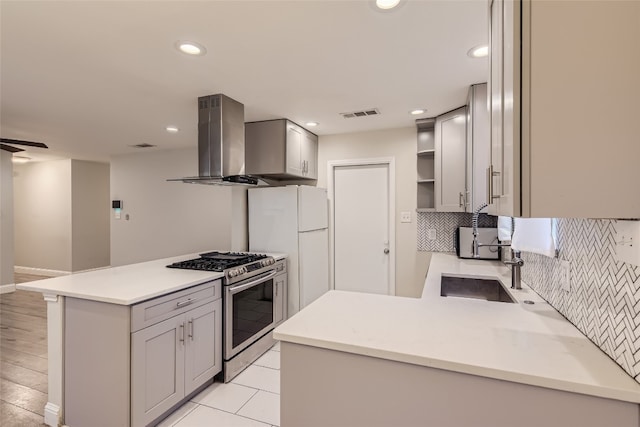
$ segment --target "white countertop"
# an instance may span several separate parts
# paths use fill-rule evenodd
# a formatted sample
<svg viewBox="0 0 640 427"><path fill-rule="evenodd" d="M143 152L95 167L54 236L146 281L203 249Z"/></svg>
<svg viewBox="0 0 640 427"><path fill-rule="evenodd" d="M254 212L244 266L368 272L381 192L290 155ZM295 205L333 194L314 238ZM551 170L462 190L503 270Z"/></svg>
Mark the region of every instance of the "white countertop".
<svg viewBox="0 0 640 427"><path fill-rule="evenodd" d="M500 277L506 287L510 286L510 271L499 262L463 260L448 254L433 254L422 299L333 291L326 294L274 330L274 337L279 340L498 379L631 402L640 403L640 385L555 310L524 284L522 291L509 290L518 301L532 300L534 305L493 302L462 298L440 297L440 274L447 273L476 276Z"/></svg>
<svg viewBox="0 0 640 427"><path fill-rule="evenodd" d="M223 273L206 271L165 268L169 264L198 257L198 253L122 266L100 269L88 272L78 273L20 284L16 285L17 289L91 300L122 305L130 305L223 277ZM286 258L285 254L270 254L278 260Z"/></svg>

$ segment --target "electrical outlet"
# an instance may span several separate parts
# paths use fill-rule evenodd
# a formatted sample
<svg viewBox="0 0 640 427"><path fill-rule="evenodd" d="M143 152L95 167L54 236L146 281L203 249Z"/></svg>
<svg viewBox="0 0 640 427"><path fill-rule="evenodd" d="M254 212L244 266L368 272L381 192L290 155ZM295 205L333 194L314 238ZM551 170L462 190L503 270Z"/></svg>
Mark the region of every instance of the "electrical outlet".
<svg viewBox="0 0 640 427"><path fill-rule="evenodd" d="M567 292L570 292L571 286L571 267L569 261L561 261L561 275L560 282L561 289Z"/></svg>
<svg viewBox="0 0 640 427"><path fill-rule="evenodd" d="M428 240L436 240L436 230L434 229L428 229Z"/></svg>
<svg viewBox="0 0 640 427"><path fill-rule="evenodd" d="M411 223L411 212L401 212L401 223Z"/></svg>
<svg viewBox="0 0 640 427"><path fill-rule="evenodd" d="M629 263L640 267L640 221L627 221L619 220L615 222L616 236L616 248L615 252L617 261Z"/></svg>

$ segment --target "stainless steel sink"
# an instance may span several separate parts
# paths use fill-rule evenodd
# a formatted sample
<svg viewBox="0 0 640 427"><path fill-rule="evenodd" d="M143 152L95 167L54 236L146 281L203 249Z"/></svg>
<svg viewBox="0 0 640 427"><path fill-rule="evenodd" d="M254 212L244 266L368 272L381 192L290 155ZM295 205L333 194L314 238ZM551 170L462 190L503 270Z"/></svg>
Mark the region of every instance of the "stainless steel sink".
<svg viewBox="0 0 640 427"><path fill-rule="evenodd" d="M466 277L457 277L441 275L441 296L448 297L456 297L471 298L492 301L512 303L516 302L506 290L500 281L493 279L489 279Z"/></svg>

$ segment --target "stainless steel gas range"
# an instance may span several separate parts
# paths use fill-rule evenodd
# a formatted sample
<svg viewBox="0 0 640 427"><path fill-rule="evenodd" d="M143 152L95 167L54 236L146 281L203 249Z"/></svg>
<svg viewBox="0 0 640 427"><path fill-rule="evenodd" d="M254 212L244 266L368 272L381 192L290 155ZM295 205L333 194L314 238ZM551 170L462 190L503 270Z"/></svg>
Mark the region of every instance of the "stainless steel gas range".
<svg viewBox="0 0 640 427"><path fill-rule="evenodd" d="M286 318L287 292L286 265L284 260L277 261L271 256L253 253L215 252L201 253L199 258L174 263L166 267L173 268L190 269L223 272L223 355L224 359L223 368L225 383L229 381L275 344L272 335L273 329Z"/></svg>

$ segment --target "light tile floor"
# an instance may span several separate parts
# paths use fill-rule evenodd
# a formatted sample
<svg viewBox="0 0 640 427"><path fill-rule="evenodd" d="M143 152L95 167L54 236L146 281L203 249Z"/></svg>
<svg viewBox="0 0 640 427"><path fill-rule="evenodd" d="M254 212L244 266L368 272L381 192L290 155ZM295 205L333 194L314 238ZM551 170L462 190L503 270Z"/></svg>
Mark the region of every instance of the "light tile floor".
<svg viewBox="0 0 640 427"><path fill-rule="evenodd" d="M159 427L198 427L214 425L224 427L261 427L280 426L280 344L278 343L228 384L216 382L191 399L159 424Z"/></svg>

